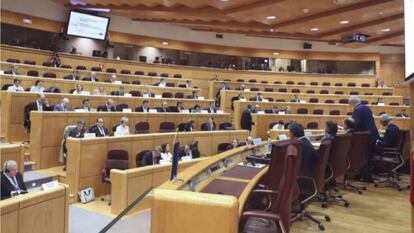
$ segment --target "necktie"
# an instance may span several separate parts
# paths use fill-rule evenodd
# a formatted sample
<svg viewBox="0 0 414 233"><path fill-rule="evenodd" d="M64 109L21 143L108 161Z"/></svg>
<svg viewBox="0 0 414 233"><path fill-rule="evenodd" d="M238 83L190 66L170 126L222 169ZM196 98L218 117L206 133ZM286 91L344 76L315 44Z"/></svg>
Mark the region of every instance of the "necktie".
<svg viewBox="0 0 414 233"><path fill-rule="evenodd" d="M14 187L17 189L19 189L19 187L15 177L11 177L13 178L10 178Z"/></svg>

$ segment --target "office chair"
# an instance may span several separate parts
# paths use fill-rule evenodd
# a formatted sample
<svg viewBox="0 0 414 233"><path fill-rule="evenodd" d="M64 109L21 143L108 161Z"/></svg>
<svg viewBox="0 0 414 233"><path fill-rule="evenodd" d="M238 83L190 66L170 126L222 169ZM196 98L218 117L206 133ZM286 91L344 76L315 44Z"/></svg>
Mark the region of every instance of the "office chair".
<svg viewBox="0 0 414 233"><path fill-rule="evenodd" d="M232 145L229 143L220 143L217 148L219 154L220 153L221 153L225 151L229 150L229 149Z"/></svg>
<svg viewBox="0 0 414 233"><path fill-rule="evenodd" d="M102 171L102 182L105 186L104 191L104 195L106 195L106 185L111 183L110 177L110 173L111 169L125 170L129 168L129 155L127 151L123 150L110 150L107 155L106 166ZM111 201L109 201L108 205L111 205ZM101 200L104 201L104 197L102 197Z"/></svg>
<svg viewBox="0 0 414 233"><path fill-rule="evenodd" d="M161 122L160 124L159 131L160 133L171 132L175 132L175 123L173 122Z"/></svg>
<svg viewBox="0 0 414 233"><path fill-rule="evenodd" d="M233 123L228 122L224 122L220 124L219 125L219 130L235 130L235 129L232 124Z"/></svg>
<svg viewBox="0 0 414 233"><path fill-rule="evenodd" d="M136 163L136 167L140 167L141 166L141 162L144 154L148 152L152 152L149 150L141 150L143 151L139 151L136 155L136 161L135 159Z"/></svg>
<svg viewBox="0 0 414 233"><path fill-rule="evenodd" d="M147 122L139 122L135 124L135 133L138 134L143 134L148 133L150 132L149 127L149 123Z"/></svg>

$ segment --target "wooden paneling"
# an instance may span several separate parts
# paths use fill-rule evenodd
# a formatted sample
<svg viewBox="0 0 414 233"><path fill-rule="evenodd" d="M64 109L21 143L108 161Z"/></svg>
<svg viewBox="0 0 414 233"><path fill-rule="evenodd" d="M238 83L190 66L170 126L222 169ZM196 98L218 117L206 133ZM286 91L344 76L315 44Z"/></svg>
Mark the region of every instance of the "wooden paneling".
<svg viewBox="0 0 414 233"><path fill-rule="evenodd" d="M21 144L0 144L0 166L3 166L6 161L9 160L13 160L17 163L18 167L18 171L23 174L24 172L24 158L23 149Z"/></svg>
<svg viewBox="0 0 414 233"><path fill-rule="evenodd" d="M50 20L43 18L38 17L19 13L1 9L1 17L0 19L1 23L4 23L18 26L28 28L36 29L44 31L55 32L59 32L63 30L63 28L64 24L60 22ZM24 18L32 20L32 24L26 24L22 22Z"/></svg>
<svg viewBox="0 0 414 233"><path fill-rule="evenodd" d="M67 141L68 154L67 171L67 182L70 187L72 195L77 196L77 192L82 189L88 187L93 187L95 191L96 196L101 196L104 192L104 186L101 180L101 172L105 165L107 154L110 149L126 149L129 153L129 163L131 168L136 167L135 162L136 152L145 149L152 149L157 145L164 143L172 143L175 133L164 133L165 141L155 140L159 134L146 134L118 137L112 137L85 139L79 139L69 138ZM211 156L217 154L217 148L211 138L228 138L229 143L232 138L247 138L248 132L243 130L235 130L233 131L189 132L178 133L179 135L192 137L199 142L199 150L202 156ZM155 177L154 184L158 184L163 180L167 173L163 173L160 177ZM202 144L206 141L211 144ZM94 163L93 167L89 166Z"/></svg>

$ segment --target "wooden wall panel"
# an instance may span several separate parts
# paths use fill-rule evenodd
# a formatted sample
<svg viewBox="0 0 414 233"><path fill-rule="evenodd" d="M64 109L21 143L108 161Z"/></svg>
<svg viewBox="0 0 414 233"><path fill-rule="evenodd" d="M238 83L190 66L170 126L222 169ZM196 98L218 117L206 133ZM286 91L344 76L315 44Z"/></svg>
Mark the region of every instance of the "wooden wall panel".
<svg viewBox="0 0 414 233"><path fill-rule="evenodd" d="M23 174L24 172L24 158L23 149L21 144L0 144L0 166L3 168L4 163L8 160L13 160L17 163L18 167L18 171Z"/></svg>

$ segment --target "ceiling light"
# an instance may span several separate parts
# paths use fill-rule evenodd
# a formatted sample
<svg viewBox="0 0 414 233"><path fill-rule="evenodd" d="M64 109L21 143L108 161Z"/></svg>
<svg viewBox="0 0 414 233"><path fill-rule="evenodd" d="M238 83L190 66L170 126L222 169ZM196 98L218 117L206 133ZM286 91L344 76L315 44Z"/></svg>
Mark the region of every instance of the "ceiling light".
<svg viewBox="0 0 414 233"><path fill-rule="evenodd" d="M380 32L388 32L392 30L389 28L384 28L380 30L382 31Z"/></svg>
<svg viewBox="0 0 414 233"><path fill-rule="evenodd" d="M272 20L276 19L276 16L267 16L266 19L268 20Z"/></svg>
<svg viewBox="0 0 414 233"><path fill-rule="evenodd" d="M221 0L221 2L228 2L230 0Z"/></svg>
<svg viewBox="0 0 414 233"><path fill-rule="evenodd" d="M304 14L307 14L309 11L309 9L307 8L305 8L302 10Z"/></svg>
<svg viewBox="0 0 414 233"><path fill-rule="evenodd" d="M163 40L162 45L167 46L170 44L166 41L164 41Z"/></svg>
<svg viewBox="0 0 414 233"><path fill-rule="evenodd" d="M338 24L342 24L342 25L350 23L349 22L349 20L343 20L338 22L340 23Z"/></svg>
<svg viewBox="0 0 414 233"><path fill-rule="evenodd" d="M319 28L315 27L313 28L311 28L310 31L314 32L319 31Z"/></svg>
<svg viewBox="0 0 414 233"><path fill-rule="evenodd" d="M271 32L278 32L280 30L272 28L268 30Z"/></svg>
<svg viewBox="0 0 414 233"><path fill-rule="evenodd" d="M277 52L274 52L272 54L275 56L277 56L281 53Z"/></svg>

